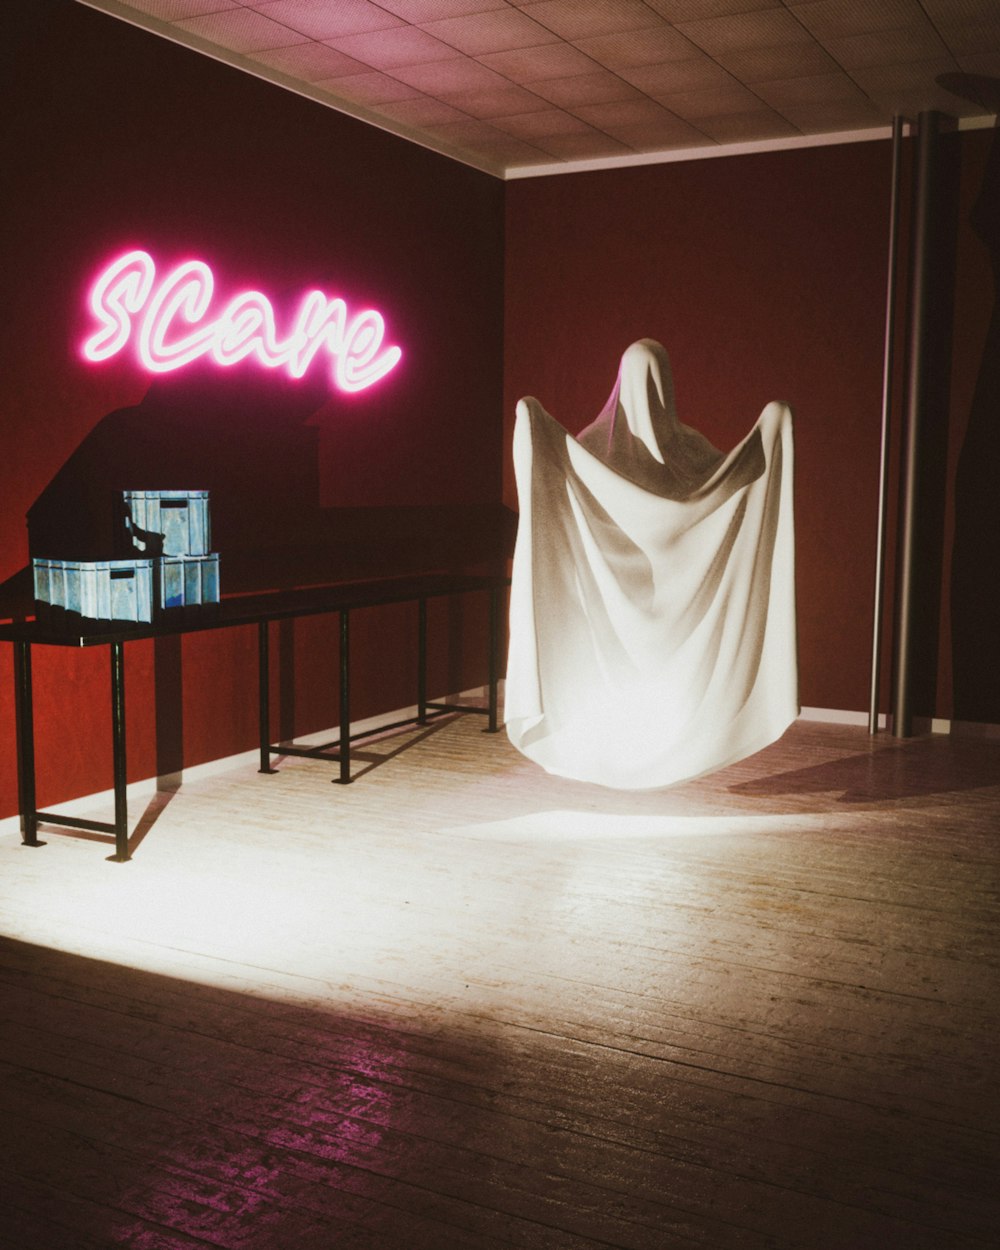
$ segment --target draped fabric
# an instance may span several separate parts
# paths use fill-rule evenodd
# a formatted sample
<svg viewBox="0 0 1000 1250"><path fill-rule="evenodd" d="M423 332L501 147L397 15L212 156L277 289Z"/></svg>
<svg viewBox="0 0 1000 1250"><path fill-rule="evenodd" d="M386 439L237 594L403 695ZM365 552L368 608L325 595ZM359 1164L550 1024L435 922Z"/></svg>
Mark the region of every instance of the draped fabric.
<svg viewBox="0 0 1000 1250"><path fill-rule="evenodd" d="M597 419L574 439L532 397L519 401L514 436L514 460L520 511L512 578L505 718L509 738L521 752L553 774L622 789L662 787L727 765L776 741L798 714L794 571L792 414L787 406L770 402L743 441L727 455L677 419L668 353L653 340L642 340L625 350L612 396Z"/></svg>

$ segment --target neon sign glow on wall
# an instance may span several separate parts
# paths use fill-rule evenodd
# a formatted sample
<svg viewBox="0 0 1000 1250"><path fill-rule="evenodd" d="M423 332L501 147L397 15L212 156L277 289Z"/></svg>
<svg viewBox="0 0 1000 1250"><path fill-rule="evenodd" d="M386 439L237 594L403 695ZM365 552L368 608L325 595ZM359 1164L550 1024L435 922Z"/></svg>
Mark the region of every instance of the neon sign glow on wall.
<svg viewBox="0 0 1000 1250"><path fill-rule="evenodd" d="M284 368L292 377L302 377L317 355L324 351L331 359L331 379L339 389L349 392L361 391L390 373L403 355L399 346L384 346L385 323L380 313L371 309L351 314L345 301L314 289L304 295L286 338L279 338L272 304L263 293L250 289L231 296L218 313L209 313L215 287L213 272L203 261L191 259L157 276L154 259L143 250L130 250L112 261L98 276L89 294L89 305L100 327L83 343L83 356L95 363L111 358L132 342L144 367L156 374L175 370L202 356L229 367L249 357L269 368Z"/></svg>

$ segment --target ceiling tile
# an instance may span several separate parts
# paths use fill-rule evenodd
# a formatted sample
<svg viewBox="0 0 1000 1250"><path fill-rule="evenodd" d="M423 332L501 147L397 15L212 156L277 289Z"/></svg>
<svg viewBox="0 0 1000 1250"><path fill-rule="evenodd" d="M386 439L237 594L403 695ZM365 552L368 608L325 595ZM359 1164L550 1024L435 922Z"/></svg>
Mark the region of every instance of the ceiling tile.
<svg viewBox="0 0 1000 1250"><path fill-rule="evenodd" d="M671 62L663 65L647 66L622 71L622 77L646 94L658 97L671 92L715 89L724 90L737 85L733 76L716 62L703 54L692 60Z"/></svg>
<svg viewBox="0 0 1000 1250"><path fill-rule="evenodd" d="M914 62L860 67L852 72L851 76L861 89L869 93L875 90L911 89L915 84L926 83L932 85L938 74L954 72L954 64L951 58L944 57L929 62L913 63Z"/></svg>
<svg viewBox="0 0 1000 1250"><path fill-rule="evenodd" d="M240 0L126 0L128 7L137 11L164 21L170 22L231 8L241 8Z"/></svg>
<svg viewBox="0 0 1000 1250"><path fill-rule="evenodd" d="M646 0L650 7L672 22L681 22L728 15L775 7L776 0Z"/></svg>
<svg viewBox="0 0 1000 1250"><path fill-rule="evenodd" d="M997 50L1000 46L1000 7L994 2L987 11L972 0L956 0L955 5L945 6L940 4L928 5L930 16L939 30L945 43L954 55L972 55L985 50Z"/></svg>
<svg viewBox="0 0 1000 1250"><path fill-rule="evenodd" d="M583 75L531 82L531 89L540 96L554 104L574 110L579 106L597 104L638 98L640 94L636 89L613 74L601 71Z"/></svg>
<svg viewBox="0 0 1000 1250"><path fill-rule="evenodd" d="M478 90L466 93L458 93L449 97L450 102L471 116L492 121L496 119L536 110L545 103L536 95L517 86L510 85L506 87L489 90Z"/></svg>
<svg viewBox="0 0 1000 1250"><path fill-rule="evenodd" d="M1000 48L993 51L985 51L970 55L965 55L958 58L961 70L971 74L1000 78ZM992 113L1000 113L1000 92L997 85L988 85L985 98L980 90L977 96Z"/></svg>
<svg viewBox="0 0 1000 1250"><path fill-rule="evenodd" d="M931 26L923 26L889 29L828 39L825 45L832 57L841 65L848 69L871 65L926 61L947 56L948 50Z"/></svg>
<svg viewBox="0 0 1000 1250"><path fill-rule="evenodd" d="M996 0L920 0L929 16L939 27L946 28L950 26L967 26L976 24L993 25L998 19L998 12Z"/></svg>
<svg viewBox="0 0 1000 1250"><path fill-rule="evenodd" d="M957 116L983 115L984 101L961 91L961 72L1000 79L1000 0L130 0L90 1L172 24L238 65L250 59L293 82L311 83L318 98L371 117L488 168L588 159L714 143L733 143L885 124L894 111L909 116L929 107ZM941 74L959 83L951 93L934 79Z"/></svg>
<svg viewBox="0 0 1000 1250"><path fill-rule="evenodd" d="M837 62L816 43L766 47L757 47L717 54L716 60L739 80L750 84L780 78L817 75L837 71Z"/></svg>
<svg viewBox="0 0 1000 1250"><path fill-rule="evenodd" d="M842 104L863 102L866 98L863 92L845 73L836 73L816 76L771 81L756 85L755 91L759 98L778 111L784 112L787 106L825 102Z"/></svg>
<svg viewBox="0 0 1000 1250"><path fill-rule="evenodd" d="M750 90L740 85L735 85L709 90L691 90L672 92L656 96L658 101L681 118L697 123L700 118L749 112L756 110L768 111L766 105Z"/></svg>
<svg viewBox="0 0 1000 1250"><path fill-rule="evenodd" d="M789 46L813 43L813 38L787 9L772 7L768 9L678 24L678 29L701 49L713 55L753 48L767 48L777 46Z"/></svg>
<svg viewBox="0 0 1000 1250"><path fill-rule="evenodd" d="M887 29L908 27L932 29L920 4L915 0L880 0L876 3L860 3L856 0L799 0L788 5L792 14L821 41Z"/></svg>
<svg viewBox="0 0 1000 1250"><path fill-rule="evenodd" d="M558 135L590 133L592 129L589 125L579 118L563 110L555 109L544 109L534 112L517 114L502 118L494 119L494 124L508 132L527 141L533 141Z"/></svg>
<svg viewBox="0 0 1000 1250"><path fill-rule="evenodd" d="M333 39L340 36L401 26L400 19L387 12L383 6L364 0L339 0L332 4L325 0L255 0L256 11L315 40Z"/></svg>
<svg viewBox="0 0 1000 1250"><path fill-rule="evenodd" d="M756 111L699 119L698 126L714 141L721 144L730 144L765 141L771 139L792 137L800 133L792 123L770 110L764 112Z"/></svg>
<svg viewBox="0 0 1000 1250"><path fill-rule="evenodd" d="M954 62L948 58L937 61L873 67L863 67L852 72L852 76L862 90L878 105L892 112L910 116L921 111L935 109L953 116L968 116L982 111L970 102L966 103L934 82L938 75L955 73Z"/></svg>
<svg viewBox="0 0 1000 1250"><path fill-rule="evenodd" d="M230 51L242 53L293 45L302 42L302 34L289 27L251 10L241 8L226 10L173 23L177 27Z"/></svg>
<svg viewBox="0 0 1000 1250"><path fill-rule="evenodd" d="M646 151L659 148L687 146L705 143L705 135L698 129L681 120L652 100L631 100L583 107L575 110L576 114L595 128L626 144L635 151Z"/></svg>
<svg viewBox="0 0 1000 1250"><path fill-rule="evenodd" d="M822 101L784 107L778 111L801 132L812 134L836 131L864 130L891 122L891 113L883 106L879 106L863 96L858 101Z"/></svg>
<svg viewBox="0 0 1000 1250"><path fill-rule="evenodd" d="M520 8L530 16L565 39L573 40L659 25L663 19L640 0L589 0L584 5L577 0L537 0L533 3L521 3Z"/></svg>
<svg viewBox="0 0 1000 1250"><path fill-rule="evenodd" d="M609 68L616 71L668 61L687 59L697 55L699 51L686 37L671 27L665 25L657 27L621 32L577 40L576 47Z"/></svg>
<svg viewBox="0 0 1000 1250"><path fill-rule="evenodd" d="M421 28L460 51L473 56L514 49L557 43L559 37L521 12L513 9L505 9L422 24Z"/></svg>
<svg viewBox="0 0 1000 1250"><path fill-rule="evenodd" d="M520 49L482 55L476 59L515 82L526 84L545 79L575 76L597 71L598 67L592 59L571 45L564 43L555 43L532 48Z"/></svg>
<svg viewBox="0 0 1000 1250"><path fill-rule="evenodd" d="M412 87L391 76L375 72L328 79L314 85L343 100L368 107L374 107L387 102L417 97L420 93Z"/></svg>
<svg viewBox="0 0 1000 1250"><path fill-rule="evenodd" d="M588 128L587 133L571 133L541 137L535 140L536 145L557 160L567 161L599 160L632 154L632 150L625 144L599 131Z"/></svg>
<svg viewBox="0 0 1000 1250"><path fill-rule="evenodd" d="M321 43L307 42L284 48L261 51L250 54L250 59L295 78L311 83L333 77L366 72L367 66Z"/></svg>
<svg viewBox="0 0 1000 1250"><path fill-rule="evenodd" d="M636 100L630 100L582 106L574 110L576 115L595 127L620 137L623 130L661 126L665 131L673 127L686 128L686 124L675 117L655 101L640 98Z"/></svg>
<svg viewBox="0 0 1000 1250"><path fill-rule="evenodd" d="M452 95L508 87L511 83L476 60L452 52L451 59L432 63L401 66L394 70L394 76L416 88L420 92L448 100Z"/></svg>
<svg viewBox="0 0 1000 1250"><path fill-rule="evenodd" d="M507 0L378 0L381 7L408 22L420 23L505 8Z"/></svg>
<svg viewBox="0 0 1000 1250"><path fill-rule="evenodd" d="M378 111L383 116L409 126L418 127L437 125L452 121L465 119L465 115L458 109L442 101L425 96L416 96L412 98L381 104Z"/></svg>
<svg viewBox="0 0 1000 1250"><path fill-rule="evenodd" d="M416 27L401 26L391 29L353 34L326 41L328 45L347 55L376 69L386 70L447 60L461 56L455 50Z"/></svg>
<svg viewBox="0 0 1000 1250"><path fill-rule="evenodd" d="M518 161L531 160L537 162L539 157L538 149L482 121L471 119L460 121L448 122L428 127L428 132L457 147L467 148L499 161Z"/></svg>

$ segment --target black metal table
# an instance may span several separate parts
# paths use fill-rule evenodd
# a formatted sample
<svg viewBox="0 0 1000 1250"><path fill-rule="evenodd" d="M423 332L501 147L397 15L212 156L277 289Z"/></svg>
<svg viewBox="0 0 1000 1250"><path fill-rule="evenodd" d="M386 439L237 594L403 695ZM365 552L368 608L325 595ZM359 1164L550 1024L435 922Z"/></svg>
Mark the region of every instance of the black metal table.
<svg viewBox="0 0 1000 1250"><path fill-rule="evenodd" d="M336 784L351 782L350 685L350 613L357 609L414 601L418 607L417 716L371 733L411 723L426 724L429 713L480 712L488 716L488 732L498 731L499 618L501 597L510 581L505 577L443 574L426 575L355 582L225 599L216 606L178 611L150 623L88 622L57 624L36 620L0 625L0 640L14 644L15 694L19 804L23 845L39 846L38 825L42 823L114 834L116 863L130 860L127 823L124 646L128 642L252 624L258 629L258 653L260 773L274 773L270 760L273 754L315 756L335 750L339 768ZM112 722L114 823L39 811L36 803L34 732L30 650L38 645L69 647L109 647ZM335 613L339 615L339 740L322 749L272 745L270 738L269 692L269 624L303 616ZM489 595L489 646L488 707L482 708L428 701L426 678L427 604L429 599L483 591Z"/></svg>

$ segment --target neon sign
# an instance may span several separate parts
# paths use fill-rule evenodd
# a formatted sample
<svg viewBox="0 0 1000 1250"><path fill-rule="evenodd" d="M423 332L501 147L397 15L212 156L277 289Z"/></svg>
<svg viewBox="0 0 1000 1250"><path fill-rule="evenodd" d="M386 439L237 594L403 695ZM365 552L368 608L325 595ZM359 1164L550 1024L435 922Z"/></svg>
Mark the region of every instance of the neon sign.
<svg viewBox="0 0 1000 1250"><path fill-rule="evenodd" d="M301 378L320 352L330 355L332 380L341 391L359 392L381 379L397 365L403 354L398 346L383 346L386 322L373 308L351 314L345 301L312 289L304 295L287 337L279 338L273 306L265 295L252 289L231 297L218 314L209 314L216 282L210 267L200 259L183 262L157 278L155 262L147 252L133 249L117 258L100 273L89 293L89 306L100 327L83 343L83 356L95 363L111 358L132 342L144 367L155 374L175 370L204 355L227 368L251 356L267 368L284 368L292 377Z"/></svg>

